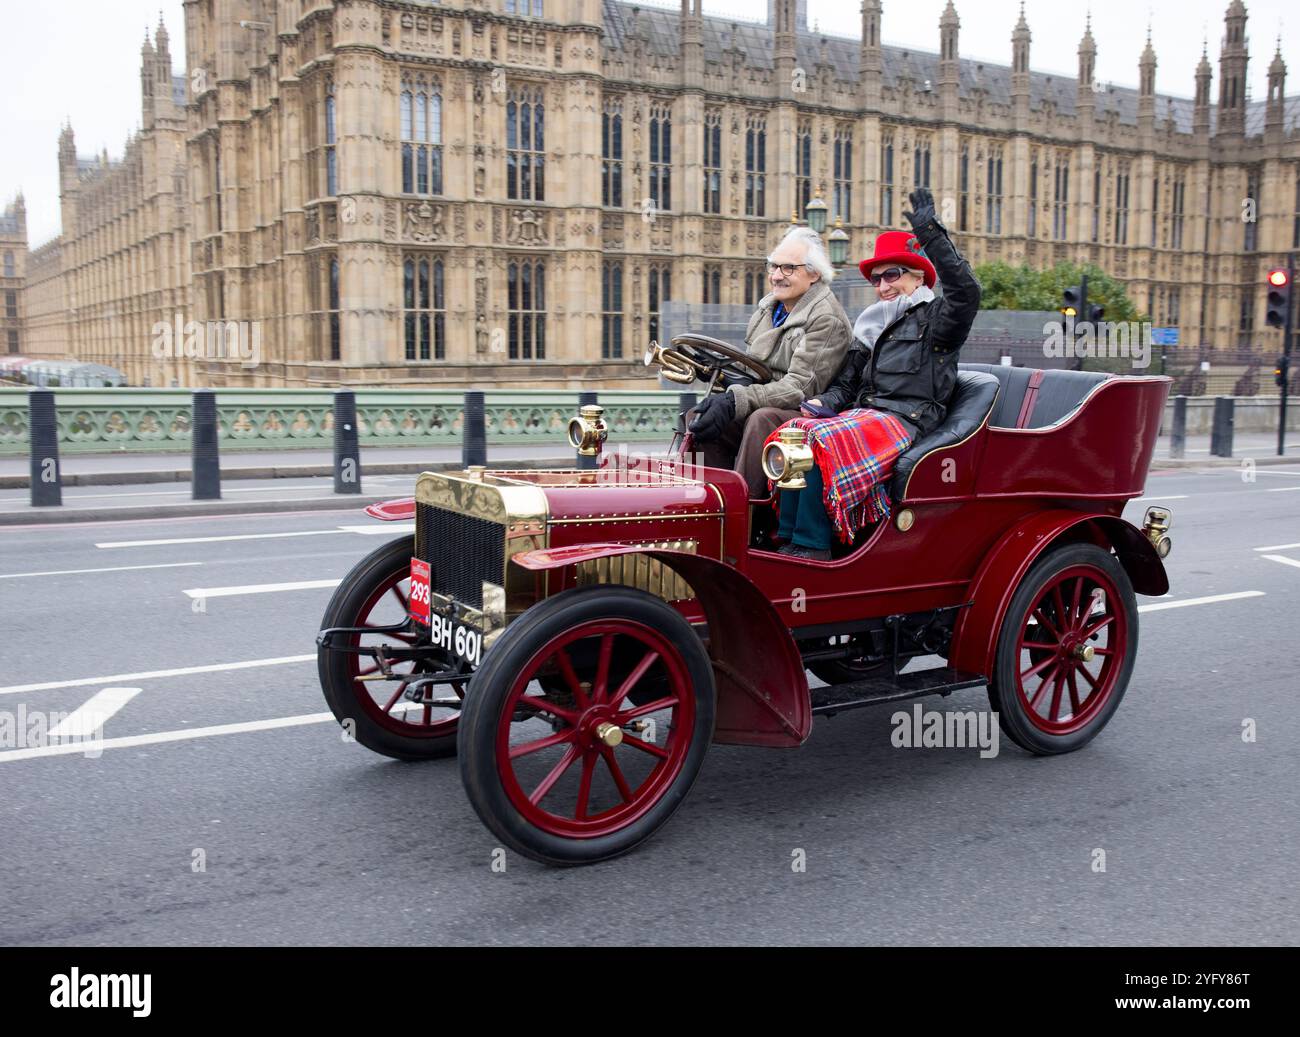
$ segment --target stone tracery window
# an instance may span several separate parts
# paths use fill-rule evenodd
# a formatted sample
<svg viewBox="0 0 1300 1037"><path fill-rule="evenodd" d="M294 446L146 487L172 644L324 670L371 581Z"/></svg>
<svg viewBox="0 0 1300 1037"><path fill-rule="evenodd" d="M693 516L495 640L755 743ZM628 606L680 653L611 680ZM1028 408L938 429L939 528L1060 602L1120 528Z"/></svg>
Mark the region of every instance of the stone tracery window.
<svg viewBox="0 0 1300 1037"><path fill-rule="evenodd" d="M442 110L440 87L436 80L431 81L422 75L403 77L401 97L402 189L406 194L439 195L443 192Z"/></svg>
<svg viewBox="0 0 1300 1037"><path fill-rule="evenodd" d="M895 152L894 136L892 132L888 132L882 138L880 184L881 182L881 195L879 220L880 226L891 226L893 221L894 194Z"/></svg>
<svg viewBox="0 0 1300 1037"><path fill-rule="evenodd" d="M796 208L799 215L804 214L812 196L812 120L804 118L800 120L797 130L796 145Z"/></svg>
<svg viewBox="0 0 1300 1037"><path fill-rule="evenodd" d="M506 108L507 179L507 196L511 199L544 201L544 152L545 110L543 89L536 86L524 86L511 92Z"/></svg>
<svg viewBox="0 0 1300 1037"><path fill-rule="evenodd" d="M985 234L1001 235L1002 231L1003 183L1004 159L1002 149L995 147L990 149L987 160L986 206Z"/></svg>
<svg viewBox="0 0 1300 1037"><path fill-rule="evenodd" d="M672 207L671 193L672 131L671 109L665 104L652 105L649 124L650 146L649 156L650 164L650 198L655 208L660 211L669 211Z"/></svg>
<svg viewBox="0 0 1300 1037"><path fill-rule="evenodd" d="M709 214L721 214L720 196L721 192L722 166L721 132L722 118L720 110L713 109L706 112L703 131L704 157L704 182L702 210Z"/></svg>
<svg viewBox="0 0 1300 1037"><path fill-rule="evenodd" d="M601 136L602 156L602 206L620 208L623 204L623 143L622 130L623 124L622 101L617 99L606 99L602 116Z"/></svg>
<svg viewBox="0 0 1300 1037"><path fill-rule="evenodd" d="M660 313L663 303L671 299L671 266L666 264L661 266L651 266L648 275L648 300L649 336L652 341L659 341L661 326Z"/></svg>
<svg viewBox="0 0 1300 1037"><path fill-rule="evenodd" d="M833 147L833 189L830 216L832 220L838 216L848 223L852 223L852 173L853 129L851 124L842 123L836 126Z"/></svg>
<svg viewBox="0 0 1300 1037"><path fill-rule="evenodd" d="M623 353L623 263L616 261L602 264L602 359L622 359Z"/></svg>
<svg viewBox="0 0 1300 1037"><path fill-rule="evenodd" d="M442 258L425 254L412 254L405 258L403 270L403 322L405 359L409 361L445 360L446 335L445 269Z"/></svg>
<svg viewBox="0 0 1300 1037"><path fill-rule="evenodd" d="M748 116L746 127L745 161L746 167L745 192L745 215L765 217L766 179L766 118L757 114Z"/></svg>
<svg viewBox="0 0 1300 1037"><path fill-rule="evenodd" d="M508 355L511 360L545 360L545 262L540 260L518 259L509 261L507 269L508 341Z"/></svg>

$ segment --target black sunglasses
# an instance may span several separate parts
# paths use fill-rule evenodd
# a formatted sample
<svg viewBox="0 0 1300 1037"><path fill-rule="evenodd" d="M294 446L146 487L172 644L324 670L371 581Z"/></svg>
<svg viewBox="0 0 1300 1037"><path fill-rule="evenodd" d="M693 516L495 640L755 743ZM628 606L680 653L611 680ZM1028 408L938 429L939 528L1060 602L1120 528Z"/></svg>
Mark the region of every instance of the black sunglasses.
<svg viewBox="0 0 1300 1037"><path fill-rule="evenodd" d="M874 271L866 278L873 287L878 287L882 281L891 285L900 279L907 271L900 267L891 267L880 273Z"/></svg>

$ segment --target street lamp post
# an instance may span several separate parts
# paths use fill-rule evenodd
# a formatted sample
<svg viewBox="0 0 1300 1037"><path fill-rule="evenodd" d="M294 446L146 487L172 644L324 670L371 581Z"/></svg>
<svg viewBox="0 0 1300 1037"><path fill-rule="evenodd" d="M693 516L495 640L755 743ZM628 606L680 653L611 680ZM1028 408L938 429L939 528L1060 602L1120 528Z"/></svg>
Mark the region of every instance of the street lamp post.
<svg viewBox="0 0 1300 1037"><path fill-rule="evenodd" d="M797 219L797 213L792 215L791 224L806 225L820 236L825 234L828 222L829 208L823 197L823 188L819 187L814 196L805 209L805 216L803 220ZM828 254L832 264L837 270L846 265L850 236L844 228L842 215L837 214L834 227L826 237Z"/></svg>

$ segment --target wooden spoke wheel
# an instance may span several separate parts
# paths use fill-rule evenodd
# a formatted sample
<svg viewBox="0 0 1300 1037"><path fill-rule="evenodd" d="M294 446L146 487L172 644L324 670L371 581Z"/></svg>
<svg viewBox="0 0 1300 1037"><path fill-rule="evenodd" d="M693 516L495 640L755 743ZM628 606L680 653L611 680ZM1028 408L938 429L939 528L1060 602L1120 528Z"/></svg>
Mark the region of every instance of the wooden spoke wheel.
<svg viewBox="0 0 1300 1037"><path fill-rule="evenodd" d="M623 586L572 590L540 603L507 628L471 681L459 734L461 772L469 799L484 822L506 845L535 860L558 865L592 863L625 853L655 833L679 806L699 772L714 730L715 692L709 659L698 636L680 614L656 597ZM615 662L634 657L631 668Z"/></svg>
<svg viewBox="0 0 1300 1037"><path fill-rule="evenodd" d="M990 698L1007 736L1029 752L1049 754L1073 751L1095 737L1110 719L1126 690L1137 649L1138 621L1135 596L1126 572L1110 552L1091 544L1068 544L1049 552L1032 567L1014 594L1000 631Z"/></svg>
<svg viewBox="0 0 1300 1037"><path fill-rule="evenodd" d="M413 678L448 662L445 654L431 648L428 661L404 660L390 663L390 669L396 679L376 680L383 670L372 656L324 648L318 649L318 669L322 690L337 720L362 744L376 752L400 759L424 759L455 755L460 708L447 703L463 699L467 682L428 686L413 699L405 696ZM413 537L404 537L384 545L361 561L344 579L329 602L321 627L386 627L403 623L407 618L410 560L414 550ZM348 635L339 645L402 649L419 644L413 627L408 631Z"/></svg>

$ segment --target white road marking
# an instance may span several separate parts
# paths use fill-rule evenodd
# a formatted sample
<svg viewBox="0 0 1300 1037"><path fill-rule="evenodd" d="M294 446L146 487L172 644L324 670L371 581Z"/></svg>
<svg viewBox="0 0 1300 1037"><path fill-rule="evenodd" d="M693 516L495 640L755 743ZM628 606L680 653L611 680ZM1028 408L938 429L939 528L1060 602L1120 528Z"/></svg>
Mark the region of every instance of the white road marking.
<svg viewBox="0 0 1300 1037"><path fill-rule="evenodd" d="M193 599L202 599L312 589L333 588L342 583L341 579L321 580L221 587L199 588L186 589L182 592Z"/></svg>
<svg viewBox="0 0 1300 1037"><path fill-rule="evenodd" d="M1168 501L1188 499L1188 495L1172 495L1170 496L1142 497L1134 500L1133 503Z"/></svg>
<svg viewBox="0 0 1300 1037"><path fill-rule="evenodd" d="M28 577L36 577L130 571L202 566L203 562L180 562L147 565L94 568L87 569L0 574L0 579L6 579Z"/></svg>
<svg viewBox="0 0 1300 1037"><path fill-rule="evenodd" d="M335 535L340 531L336 529L324 529L290 532L226 535L198 537L102 542L94 544L97 548L104 549L149 546L161 546L284 538L321 535Z"/></svg>
<svg viewBox="0 0 1300 1037"><path fill-rule="evenodd" d="M1286 477L1295 478L1300 477L1300 471L1282 470L1275 468L1257 468L1254 474L1258 476Z"/></svg>
<svg viewBox="0 0 1300 1037"><path fill-rule="evenodd" d="M71 493L67 496L69 500L111 499L132 497L169 496L191 497L192 490L181 490L140 491L110 494L91 494ZM283 492L317 492L323 487L320 485L299 487L289 486L263 486L244 488L223 487L222 493Z"/></svg>
<svg viewBox="0 0 1300 1037"><path fill-rule="evenodd" d="M0 752L0 764L47 756L86 754L88 747L98 753L102 750L133 747L225 735L309 725L336 721L332 713L319 713L299 716L138 735L76 743L49 745Z"/></svg>
<svg viewBox="0 0 1300 1037"><path fill-rule="evenodd" d="M83 686L133 682L152 679L261 668L314 661L318 656L310 654L188 667L83 678L70 680L26 684L0 687L0 695L4 695Z"/></svg>
<svg viewBox="0 0 1300 1037"><path fill-rule="evenodd" d="M415 523L398 523L378 521L371 525L343 526L339 527L340 531L364 535L384 535L408 533L413 533L415 529Z"/></svg>
<svg viewBox="0 0 1300 1037"><path fill-rule="evenodd" d="M1300 561L1295 560L1287 557L1278 555L1267 554L1262 556L1269 560L1293 567L1300 568Z"/></svg>
<svg viewBox="0 0 1300 1037"><path fill-rule="evenodd" d="M1139 613L1192 606L1264 596L1265 592L1253 591L1246 591L1198 598L1156 603L1139 606Z"/></svg>
<svg viewBox="0 0 1300 1037"><path fill-rule="evenodd" d="M1253 550L1257 552L1272 552L1291 549L1300 548L1300 543L1288 543L1290 544L1274 545L1254 548Z"/></svg>
<svg viewBox="0 0 1300 1037"><path fill-rule="evenodd" d="M84 704L50 730L49 737L53 739L89 739L96 738L109 719L118 712L144 689L137 687L109 687L99 691Z"/></svg>
<svg viewBox="0 0 1300 1037"><path fill-rule="evenodd" d="M1278 487L1267 490L1266 492L1293 492L1300 491L1300 486L1289 486L1287 487Z"/></svg>

